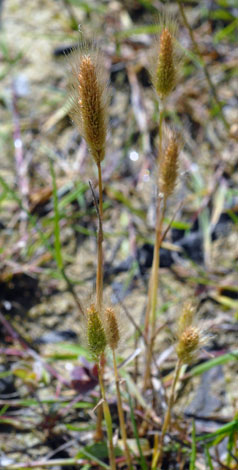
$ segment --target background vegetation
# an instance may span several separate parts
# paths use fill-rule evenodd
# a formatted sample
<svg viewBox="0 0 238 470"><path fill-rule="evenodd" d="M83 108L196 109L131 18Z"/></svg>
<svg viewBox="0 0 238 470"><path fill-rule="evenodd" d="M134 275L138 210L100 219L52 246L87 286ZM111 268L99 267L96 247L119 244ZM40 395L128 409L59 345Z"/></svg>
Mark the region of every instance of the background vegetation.
<svg viewBox="0 0 238 470"><path fill-rule="evenodd" d="M158 30L157 19L163 5L159 0L91 1L71 0L20 2L11 0L1 2L0 63L1 150L0 155L0 339L0 466L12 470L22 468L109 468L106 441L94 443L96 416L94 409L99 399L98 380L94 364L85 346L83 328L79 313L79 301L88 306L95 292L97 216L88 180L96 187L97 175L86 145L68 117L70 105L67 92L67 62L65 54L82 39L96 38L105 55L105 65L110 75L109 135L106 158L103 164L104 202L105 296L120 312L123 329L123 347L118 351L119 371L124 380L122 391L128 438L132 451L135 468L150 469L154 435L160 431L176 360L174 345L177 331L177 321L184 299L196 299L198 306L198 325L211 335L210 342L190 367L184 366L178 388L171 429L165 440L163 469L236 469L238 456L237 442L238 424L237 414L238 262L237 226L238 222L238 166L237 47L238 5L236 0L207 0L182 2L197 44L192 41L176 1L164 1L166 10L175 14L179 25L178 46L184 58L179 83L167 104L165 121L183 132L184 147L180 160L179 183L169 205L165 223L173 220L161 250L161 275L159 305L157 316L159 331L152 370L154 387L143 392L142 383L145 352L142 336L154 239L155 191L155 160L157 156L159 111L148 73L149 49ZM115 386L112 376L112 360L110 353L105 368L105 380L116 439L118 427ZM126 468L120 440L116 443L118 468Z"/></svg>

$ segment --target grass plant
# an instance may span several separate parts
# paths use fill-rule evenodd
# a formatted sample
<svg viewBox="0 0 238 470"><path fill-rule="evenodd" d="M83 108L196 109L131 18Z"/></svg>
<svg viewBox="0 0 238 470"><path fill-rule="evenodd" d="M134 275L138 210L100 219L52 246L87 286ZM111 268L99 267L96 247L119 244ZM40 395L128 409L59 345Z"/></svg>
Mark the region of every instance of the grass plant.
<svg viewBox="0 0 238 470"><path fill-rule="evenodd" d="M98 49L85 47L81 51L72 53L71 61L72 79L72 107L71 114L79 129L86 141L90 152L97 166L98 174L99 204L98 208L93 188L91 188L98 215L99 224L97 250L96 304L90 306L87 312L87 324L88 346L98 366L98 374L103 403L103 408L107 431L108 440L109 458L112 470L116 468L113 440L112 421L109 407L107 402L103 378L103 361L105 348L108 344L112 351L119 420L125 455L128 469L132 470L133 465L127 439L127 435L120 390L120 383L115 352L120 338L118 323L115 312L109 307L103 310L103 227L102 182L101 163L105 157L107 110L107 83L102 75L102 67L103 59ZM144 391L151 386L151 368L154 346L156 338L156 317L158 302L158 297L160 249L163 237L163 225L168 199L174 192L178 175L178 159L181 146L181 139L175 131L163 125L164 112L166 100L176 85L178 74L178 57L176 51L175 41L177 28L175 22L170 18L164 16L161 22L159 38L154 44L151 71L152 82L160 103L159 132L159 144L157 162L157 194L154 251L148 294L148 301L145 322L145 337L147 345L144 379ZM189 306L185 306L180 317L177 352L178 357L167 407L162 427L160 439L155 434L151 470L161 468L163 453L164 437L170 426L172 409L175 401L175 392L182 365L191 361L200 344L200 332L197 328L192 326L193 316L193 309ZM97 431L100 436L101 417L98 413ZM56 234L56 247L59 247L59 234L57 229Z"/></svg>
<svg viewBox="0 0 238 470"><path fill-rule="evenodd" d="M156 183L157 187L156 217L155 228L155 240L151 275L149 283L148 300L145 321L145 333L148 344L147 355L144 379L144 391L151 385L150 379L153 350L156 334L156 317L158 298L160 250L163 234L163 224L167 203L168 197L172 194L175 187L178 170L179 143L175 132L169 130L163 127L164 110L167 97L171 94L176 84L178 59L175 46L175 39L177 30L177 26L174 20L165 16L161 21L159 38L155 41L152 53L151 67L150 71L151 75L152 83L159 100L160 117L159 118L159 146L157 160L157 179ZM163 146L163 138L166 142Z"/></svg>
<svg viewBox="0 0 238 470"><path fill-rule="evenodd" d="M71 114L74 120L78 125L80 130L86 141L91 154L97 166L98 176L99 198L99 210L97 204L92 187L91 187L94 198L99 220L97 243L97 265L96 288L96 306L92 305L88 310L87 326L88 342L89 348L98 365L98 373L99 381L103 403L102 404L107 430L109 454L111 469L115 470L115 458L113 442L112 421L109 407L106 398L103 376L103 356L107 341L102 321L103 313L102 307L103 301L103 227L102 223L103 217L103 197L101 163L105 156L105 152L107 129L107 105L108 101L107 88L107 80L103 66L103 58L99 51L95 46L91 45L82 49L81 53L76 52L71 55L71 66L72 74L71 91L72 103ZM102 438L101 424L102 420L101 407L99 407L97 418L96 440Z"/></svg>

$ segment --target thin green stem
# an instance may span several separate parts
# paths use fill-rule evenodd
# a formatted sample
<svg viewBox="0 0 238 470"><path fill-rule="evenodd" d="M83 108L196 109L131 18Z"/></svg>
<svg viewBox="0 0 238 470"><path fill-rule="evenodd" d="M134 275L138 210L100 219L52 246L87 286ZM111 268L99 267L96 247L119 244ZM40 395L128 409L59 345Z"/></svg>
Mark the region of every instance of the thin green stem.
<svg viewBox="0 0 238 470"><path fill-rule="evenodd" d="M115 378L116 383L117 401L117 405L119 418L121 435L122 437L125 454L127 465L129 470L133 469L131 457L129 448L127 442L127 436L125 423L122 405L122 401L120 389L120 381L118 373L117 365L116 361L115 350L112 350L113 354L113 362Z"/></svg>
<svg viewBox="0 0 238 470"><path fill-rule="evenodd" d="M114 454L113 439L112 422L110 410L108 404L106 400L105 388L104 387L103 376L100 363L98 363L98 373L99 381L103 403L102 405L103 407L104 416L106 424L108 441L109 458L110 462L110 466L111 470L116 470L115 453Z"/></svg>
<svg viewBox="0 0 238 470"><path fill-rule="evenodd" d="M161 211L161 198L159 198L157 210L157 217L156 236L154 248L152 269L151 276L150 296L151 314L151 328L150 339L148 343L147 355L145 375L144 380L144 391L148 388L150 384L150 374L152 359L154 343L156 335L156 315L158 299L159 273L160 254L160 250L162 238L162 231L164 215L166 208L166 201L164 201L163 209Z"/></svg>
<svg viewBox="0 0 238 470"><path fill-rule="evenodd" d="M163 221L166 208L166 201L164 198L163 204L163 208L161 209L162 198L159 196L157 211L157 218L156 235L154 251L152 270L153 274L152 290L151 313L151 339L154 340L155 331L156 325L156 313L158 296L159 274L160 252L161 243L162 237L162 233Z"/></svg>
<svg viewBox="0 0 238 470"><path fill-rule="evenodd" d="M102 419L103 421L103 410L102 405L99 405L97 409L96 424L96 429L94 435L94 440L95 442L99 442L103 440Z"/></svg>
<svg viewBox="0 0 238 470"><path fill-rule="evenodd" d="M166 208L166 200L159 196L159 189L157 186L157 198L155 238L151 275L149 285L148 302L145 321L146 336L148 339L149 321L149 316L151 320L151 326L150 339L148 342L147 354L145 371L144 382L144 390L146 390L150 384L151 367L156 327L156 316L158 293L159 275L160 253L160 248L162 240L162 233L163 221ZM165 110L161 109L159 123L159 143L158 164L162 157L162 131L164 111ZM159 175L159 169L158 167L157 185L158 185ZM162 200L163 202L163 208L162 205Z"/></svg>
<svg viewBox="0 0 238 470"><path fill-rule="evenodd" d="M97 267L96 290L96 296L97 308L99 312L101 311L103 299L103 202L102 185L102 181L101 166L100 161L97 166L98 170L98 175L99 197L99 223L98 236L97 245L98 249L97 252L98 260Z"/></svg>
<svg viewBox="0 0 238 470"><path fill-rule="evenodd" d="M168 406L163 424L162 429L160 442L158 448L154 446L154 450L151 470L159 470L162 461L163 453L163 448L164 438L167 431L169 430L171 418L171 414L175 399L175 392L177 381L178 381L182 365L182 361L178 360L176 364L171 390L168 403ZM159 467L157 467L157 464L159 464Z"/></svg>
<svg viewBox="0 0 238 470"><path fill-rule="evenodd" d="M153 266L152 268L149 282L148 297L147 306L146 310L145 319L145 323L144 332L145 338L148 342L149 336L149 324L151 308L152 285L153 283ZM159 129L158 127L159 134L159 148L157 162L159 166L159 164L162 157L162 131L164 114L164 110L161 104L161 107L159 119ZM157 207L156 220L156 227L158 223L158 209ZM153 261L156 254L156 249L154 245ZM158 183L159 176L159 172L158 170L157 181L157 185ZM157 205L159 205L161 201L157 200Z"/></svg>
<svg viewBox="0 0 238 470"><path fill-rule="evenodd" d="M162 133L163 125L164 113L164 109L161 103L161 108L159 120L159 149L158 160L158 164L161 160L162 156Z"/></svg>
<svg viewBox="0 0 238 470"><path fill-rule="evenodd" d="M99 224L97 242L97 263L96 286L96 303L98 312L101 313L103 300L103 203L102 180L101 165L100 160L97 165L98 173L99 200L99 209L95 200L95 203L98 214L98 222ZM97 418L95 438L96 441L100 441L103 435L102 430L102 419L103 415L101 406L98 407L97 414ZM101 374L103 378L103 369L101 369Z"/></svg>

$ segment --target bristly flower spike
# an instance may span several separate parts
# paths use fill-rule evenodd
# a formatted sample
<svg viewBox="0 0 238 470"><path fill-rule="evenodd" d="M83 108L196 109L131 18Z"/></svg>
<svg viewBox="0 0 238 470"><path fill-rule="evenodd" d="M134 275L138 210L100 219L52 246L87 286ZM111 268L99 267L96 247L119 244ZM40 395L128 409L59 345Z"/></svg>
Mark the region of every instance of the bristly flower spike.
<svg viewBox="0 0 238 470"><path fill-rule="evenodd" d="M159 176L159 189L166 199L168 197L173 193L175 187L178 174L178 159L181 146L178 136L174 131L168 131L168 142L166 147L163 153L160 167Z"/></svg>
<svg viewBox="0 0 238 470"><path fill-rule="evenodd" d="M107 111L108 101L108 79L106 71L103 65L105 61L100 51L94 46L85 46L80 50L73 51L70 57L70 62L72 73L72 78L70 86L71 90L72 107L70 113L73 120L79 127L79 131L85 139L92 155L98 166L105 157L105 151L108 115Z"/></svg>
<svg viewBox="0 0 238 470"><path fill-rule="evenodd" d="M109 347L113 350L117 349L120 338L120 334L119 330L118 323L115 312L112 308L107 308L105 311L104 317L106 336Z"/></svg>
<svg viewBox="0 0 238 470"><path fill-rule="evenodd" d="M185 330L187 328L191 326L193 322L195 313L195 305L194 303L190 301L186 301L183 306L181 314L178 320L178 336L182 334Z"/></svg>
<svg viewBox="0 0 238 470"><path fill-rule="evenodd" d="M177 348L176 347L178 357L182 362L187 364L191 363L193 359L195 354L198 350L200 345L200 332L198 328L197 327L191 325L191 326L187 327L181 335L180 335L178 343Z"/></svg>
<svg viewBox="0 0 238 470"><path fill-rule="evenodd" d="M151 76L153 85L159 97L163 100L172 92L177 80L177 52L175 46L175 41L177 29L176 22L169 18L165 17L162 19L161 32L158 39L155 43L151 67Z"/></svg>
<svg viewBox="0 0 238 470"><path fill-rule="evenodd" d="M188 364L192 362L198 351L203 345L207 343L208 339L197 326L194 326L193 322L195 310L195 306L190 302L186 302L182 310L178 323L178 340L176 350L179 359L181 363Z"/></svg>
<svg viewBox="0 0 238 470"><path fill-rule="evenodd" d="M101 355L104 351L107 345L107 341L104 328L98 312L94 304L92 304L87 310L87 334L88 346L94 360L99 361Z"/></svg>
<svg viewBox="0 0 238 470"><path fill-rule="evenodd" d="M112 351L114 371L116 383L117 401L118 413L119 417L120 429L124 447L124 449L127 465L128 470L133 470L132 459L131 460L130 450L127 443L127 435L124 416L120 388L120 380L117 365L115 351L117 349L120 338L120 334L118 325L118 321L114 309L109 307L105 310L103 319L105 327L107 342Z"/></svg>

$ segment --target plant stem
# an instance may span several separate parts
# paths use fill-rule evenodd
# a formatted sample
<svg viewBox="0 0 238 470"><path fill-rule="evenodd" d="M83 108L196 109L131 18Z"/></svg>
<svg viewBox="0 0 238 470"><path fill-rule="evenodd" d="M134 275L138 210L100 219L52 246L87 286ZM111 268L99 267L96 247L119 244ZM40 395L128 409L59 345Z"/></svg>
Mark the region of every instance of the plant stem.
<svg viewBox="0 0 238 470"><path fill-rule="evenodd" d="M99 314L101 313L103 300L103 203L102 182L101 165L100 160L97 165L98 171L98 176L99 198L99 209L95 198L95 203L98 214L98 219L99 225L98 229L97 246L97 264L96 287L96 303ZM102 410L102 406L99 406L97 412L97 416L96 431L94 437L95 441L100 441L103 435L102 428L102 421L103 415ZM103 368L101 371L103 377Z"/></svg>
<svg viewBox="0 0 238 470"><path fill-rule="evenodd" d="M148 341L149 319L149 315L151 319L151 328L150 339L148 342L146 363L144 381L144 389L145 391L150 384L151 366L155 337L156 325L156 315L158 292L159 274L160 252L160 248L162 240L162 231L164 215L166 208L166 198L163 202L163 208L161 209L162 198L158 193L157 196L156 225L155 241L153 255L153 260L149 286L148 302L145 321L145 326L146 338ZM159 126L159 143L158 164L161 160L162 156L162 128L164 112L162 108L160 113ZM159 170L158 168L157 185L158 185L159 174ZM158 186L157 187L157 194L158 192Z"/></svg>
<svg viewBox="0 0 238 470"><path fill-rule="evenodd" d="M150 374L155 337L156 327L156 315L158 294L159 274L160 253L160 249L162 238L162 231L164 215L166 208L166 201L164 201L163 209L161 211L161 198L158 199L157 213L156 236L154 248L152 270L151 274L150 289L151 320L151 330L150 339L148 342L147 358L146 363L146 367L144 381L144 390L146 390L150 384Z"/></svg>
<svg viewBox="0 0 238 470"><path fill-rule="evenodd" d="M98 170L98 174L99 196L99 227L98 231L97 250L98 260L97 267L96 290L96 296L97 308L99 312L101 312L103 297L103 221L103 206L102 185L102 181L101 166L100 161L97 166Z"/></svg>
<svg viewBox="0 0 238 470"><path fill-rule="evenodd" d="M161 162L162 154L162 131L163 125L162 127L164 115L164 109L161 104L161 108L159 120L159 148L158 159L158 163Z"/></svg>
<svg viewBox="0 0 238 470"><path fill-rule="evenodd" d="M153 258L152 273L152 281L151 298L152 296L151 303L151 338L153 343L154 339L156 324L156 313L158 293L159 273L160 253L160 249L162 237L162 233L163 221L166 208L166 200L164 199L163 203L163 207L161 211L161 205L162 199L159 195L158 199L157 214L156 234L154 250Z"/></svg>
<svg viewBox="0 0 238 470"><path fill-rule="evenodd" d="M153 454L152 465L151 470L158 470L160 467L162 461L163 453L163 448L164 438L166 433L169 429L170 426L171 414L175 399L175 391L177 382L179 378L180 373L182 364L182 360L178 360L176 364L171 390L168 403L168 407L166 413L162 428L162 429L160 442L157 450L156 447L158 446L154 446L154 450ZM157 467L158 462L159 463L159 467Z"/></svg>
<svg viewBox="0 0 238 470"><path fill-rule="evenodd" d="M103 409L102 405L99 405L97 409L96 422L96 429L94 435L94 440L95 442L99 442L103 440L102 420L103 418Z"/></svg>
<svg viewBox="0 0 238 470"><path fill-rule="evenodd" d="M110 468L112 470L116 470L116 467L114 450L112 436L113 438L112 426L112 422L110 410L108 404L106 400L106 396L105 391L103 380L103 376L100 363L98 363L98 373L99 381L103 403L102 405L103 407L104 416L106 424L108 440L108 448L109 452Z"/></svg>
<svg viewBox="0 0 238 470"><path fill-rule="evenodd" d="M125 454L127 465L129 470L133 470L132 463L132 462L129 448L127 442L127 436L125 423L122 405L122 402L120 390L120 380L119 378L117 366L115 354L115 350L112 350L113 354L113 362L115 378L116 383L117 401L117 405L119 418L121 435L122 437Z"/></svg>
<svg viewBox="0 0 238 470"><path fill-rule="evenodd" d="M227 130L228 128L229 130L229 125L223 113L223 111L221 103L217 94L215 85L214 85L208 68L203 58L202 54L200 50L197 42L195 38L194 33L190 25L186 16L184 8L182 3L181 0L177 0L177 1L179 8L184 24L187 29L196 54L198 55L201 61L205 76L215 101L218 107L221 118Z"/></svg>

